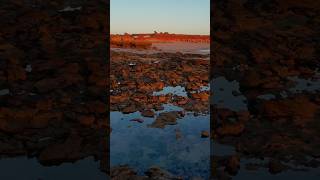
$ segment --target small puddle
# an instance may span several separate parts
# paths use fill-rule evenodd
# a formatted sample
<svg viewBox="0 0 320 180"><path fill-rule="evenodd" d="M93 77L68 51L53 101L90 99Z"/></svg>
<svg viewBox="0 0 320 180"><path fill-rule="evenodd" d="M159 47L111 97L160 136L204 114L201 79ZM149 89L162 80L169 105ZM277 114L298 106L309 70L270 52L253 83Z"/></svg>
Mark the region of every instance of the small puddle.
<svg viewBox="0 0 320 180"><path fill-rule="evenodd" d="M236 152L235 148L233 146L221 144L216 142L215 143L212 139L211 146L211 155L216 156L230 156L235 154Z"/></svg>
<svg viewBox="0 0 320 180"><path fill-rule="evenodd" d="M269 100L276 99L276 96L272 94L265 94L257 96L258 99Z"/></svg>
<svg viewBox="0 0 320 180"><path fill-rule="evenodd" d="M172 87L174 86L166 86L168 87L164 87L163 90L155 92L153 92L153 96L157 96L170 94L184 97L188 97L187 93L185 89L185 87L178 86Z"/></svg>
<svg viewBox="0 0 320 180"><path fill-rule="evenodd" d="M320 75L318 72L314 78L311 78L307 79L296 77L298 76L290 77L288 79L293 81L297 84L295 86L289 89L290 92L295 93L300 93L304 91L311 92L319 92L320 90Z"/></svg>
<svg viewBox="0 0 320 180"><path fill-rule="evenodd" d="M240 93L239 88L239 83L236 81L229 81L224 77L218 77L211 81L210 85L213 96L211 96L211 102L216 105L220 108L227 108L231 110L236 111L247 110L247 108L246 97Z"/></svg>

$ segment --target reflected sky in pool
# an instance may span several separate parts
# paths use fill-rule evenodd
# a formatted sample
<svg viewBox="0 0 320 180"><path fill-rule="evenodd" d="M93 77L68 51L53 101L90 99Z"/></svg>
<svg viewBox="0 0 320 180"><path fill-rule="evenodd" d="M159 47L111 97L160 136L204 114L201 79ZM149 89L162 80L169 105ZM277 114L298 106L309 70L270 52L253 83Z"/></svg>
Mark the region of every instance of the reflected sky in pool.
<svg viewBox="0 0 320 180"><path fill-rule="evenodd" d="M178 124L167 126L163 129L153 128L149 128L148 125L152 123L155 118L143 118L139 112L128 114L123 114L120 112L111 112L111 124L112 130L110 142L110 152L111 166L122 165L127 164L137 170L141 174L152 166L156 165L176 175L183 175L186 177L201 176L207 179L209 175L210 159L210 143L209 138L201 138L201 131L205 130L209 132L210 128L209 123L210 120L209 115L194 116L193 113L186 113L186 116L177 120ZM164 104L164 110L156 112L157 114L164 112L182 110L181 108L168 104ZM143 123L129 121L135 118L140 118L145 119ZM176 134L177 130L181 133L182 137L176 140Z"/></svg>
<svg viewBox="0 0 320 180"><path fill-rule="evenodd" d="M26 180L69 180L73 179L84 180L92 179L97 180L104 180L107 178L106 173L101 172L100 170L98 161L96 161L91 157L78 161L74 163L64 163L58 166L42 166L36 158L28 158L24 156L23 157L5 158L0 160L0 170L1 168L0 179L3 180L19 180L17 179Z"/></svg>
<svg viewBox="0 0 320 180"><path fill-rule="evenodd" d="M180 86L174 86L176 87L170 86L166 86L168 87L164 87L161 91L153 92L153 96L157 96L170 94L179 96L186 97L188 96L186 91L184 87Z"/></svg>
<svg viewBox="0 0 320 180"><path fill-rule="evenodd" d="M247 110L247 105L245 96L240 93L239 88L239 83L236 81L229 81L224 77L221 76L216 78L210 82L211 91L215 95L211 96L211 102L216 105L220 108L227 108L231 110L236 111Z"/></svg>

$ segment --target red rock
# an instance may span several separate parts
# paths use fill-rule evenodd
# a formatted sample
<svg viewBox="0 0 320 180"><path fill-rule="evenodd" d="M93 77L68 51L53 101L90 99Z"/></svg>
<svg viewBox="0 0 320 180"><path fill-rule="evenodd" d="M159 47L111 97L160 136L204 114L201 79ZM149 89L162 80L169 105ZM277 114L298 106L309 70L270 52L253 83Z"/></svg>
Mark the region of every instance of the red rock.
<svg viewBox="0 0 320 180"><path fill-rule="evenodd" d="M43 164L48 164L50 165L59 164L62 162L74 161L78 159L80 159L84 156L85 156L81 151L83 147L81 145L83 139L77 134L71 133L67 139L62 143L52 144L48 146L43 150L40 153L39 157L39 161Z"/></svg>
<svg viewBox="0 0 320 180"><path fill-rule="evenodd" d="M206 138L210 136L209 133L210 132L204 131L201 132L201 137L204 138Z"/></svg>
<svg viewBox="0 0 320 180"><path fill-rule="evenodd" d="M47 99L45 100L41 100L37 102L36 107L37 110L51 110L52 108L52 101L51 99Z"/></svg>
<svg viewBox="0 0 320 180"><path fill-rule="evenodd" d="M243 124L239 123L237 124L232 124L224 125L221 127L217 128L217 133L222 136L228 135L229 136L234 136L238 135L243 132L244 128L245 128Z"/></svg>
<svg viewBox="0 0 320 180"><path fill-rule="evenodd" d="M237 118L240 122L245 122L249 120L250 118L250 112L248 111L238 111L240 112L236 112Z"/></svg>
<svg viewBox="0 0 320 180"><path fill-rule="evenodd" d="M286 166L284 165L280 162L275 160L271 160L268 165L269 169L269 172L273 174L276 174L281 172L286 169Z"/></svg>
<svg viewBox="0 0 320 180"><path fill-rule="evenodd" d="M131 119L130 121L138 122L139 123L143 123L145 121L142 119L137 118L135 119Z"/></svg>
<svg viewBox="0 0 320 180"><path fill-rule="evenodd" d="M196 99L200 99L202 101L208 101L209 99L209 93L207 92L199 92L201 93L196 93L192 94L192 98Z"/></svg>
<svg viewBox="0 0 320 180"><path fill-rule="evenodd" d="M61 112L45 111L43 112L38 112L38 113L34 115L34 117L29 123L31 128L44 128L48 126L50 124L48 123L60 122L62 118L62 114Z"/></svg>
<svg viewBox="0 0 320 180"><path fill-rule="evenodd" d="M155 82L157 83L153 83L152 86L153 86L155 90L160 90L164 88L165 84L162 82Z"/></svg>
<svg viewBox="0 0 320 180"><path fill-rule="evenodd" d="M35 85L34 85L38 91L42 93L52 91L54 89L58 89L62 83L62 80L57 78L52 78L50 79L43 79L35 83Z"/></svg>
<svg viewBox="0 0 320 180"><path fill-rule="evenodd" d="M26 80L27 78L26 72L24 68L20 66L16 65L12 65L14 66L9 66L7 71L8 75L8 80L9 82L21 80Z"/></svg>
<svg viewBox="0 0 320 180"><path fill-rule="evenodd" d="M187 72L192 72L193 69L192 66L185 64L183 65L182 66L182 71Z"/></svg>
<svg viewBox="0 0 320 180"><path fill-rule="evenodd" d="M132 113L137 111L136 107L133 105L132 105L125 107L122 111L122 113L127 114Z"/></svg>
<svg viewBox="0 0 320 180"><path fill-rule="evenodd" d="M90 126L94 123L95 119L95 117L91 115L83 115L79 117L79 120L80 124L84 125L85 126Z"/></svg>
<svg viewBox="0 0 320 180"><path fill-rule="evenodd" d="M234 155L235 156L232 156L228 159L226 169L227 172L232 175L236 175L240 167L240 159L239 157Z"/></svg>
<svg viewBox="0 0 320 180"><path fill-rule="evenodd" d="M119 95L114 95L110 96L110 102L111 104L115 104L123 102L128 100L128 94L121 94Z"/></svg>
<svg viewBox="0 0 320 180"><path fill-rule="evenodd" d="M100 101L90 101L92 102L88 102L86 106L89 111L89 112L96 113L106 113L107 111L107 104Z"/></svg>
<svg viewBox="0 0 320 180"><path fill-rule="evenodd" d="M190 101L187 99L182 99L184 100L180 100L176 103L179 105L184 105L188 103Z"/></svg>
<svg viewBox="0 0 320 180"><path fill-rule="evenodd" d="M159 96L158 99L159 97L159 102L162 103L167 101L167 97L165 96Z"/></svg>
<svg viewBox="0 0 320 180"><path fill-rule="evenodd" d="M292 99L277 100L269 101L264 102L261 108L260 109L260 113L267 117L269 120L273 120L274 121L281 118L284 118L288 119L293 120L296 125L303 126L314 119L317 112L319 108L319 106L312 102L306 97L302 96L299 96Z"/></svg>
<svg viewBox="0 0 320 180"><path fill-rule="evenodd" d="M151 110L145 110L141 112L141 115L145 117L154 117L155 113Z"/></svg>
<svg viewBox="0 0 320 180"><path fill-rule="evenodd" d="M164 112L159 114L159 115L154 122L150 125L149 126L149 127L158 128L163 128L167 125L173 125L177 124L177 118L180 118L181 116L180 112L178 111L174 111L170 112Z"/></svg>

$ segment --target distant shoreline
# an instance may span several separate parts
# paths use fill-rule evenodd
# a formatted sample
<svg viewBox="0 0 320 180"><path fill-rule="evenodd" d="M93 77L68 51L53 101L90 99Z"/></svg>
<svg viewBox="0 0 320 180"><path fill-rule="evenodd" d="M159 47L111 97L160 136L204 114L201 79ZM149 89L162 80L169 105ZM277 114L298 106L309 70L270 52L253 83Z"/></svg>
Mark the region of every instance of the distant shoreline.
<svg viewBox="0 0 320 180"><path fill-rule="evenodd" d="M156 33L148 33L130 34L126 33L121 35L122 34L110 34L111 40L115 40L134 41L142 41L161 42L193 42L210 43L210 35L200 35L180 34L172 34L165 32L166 33L160 32L161 33L154 32Z"/></svg>
<svg viewBox="0 0 320 180"><path fill-rule="evenodd" d="M152 34L145 33L143 34L130 34L126 33L122 35L117 35L111 34L110 37L110 47L125 48L146 49L150 49L154 47L153 44L156 43L163 43L178 42L195 43L199 43L210 44L210 36L208 35L193 35L175 34L171 34L166 32L164 33L158 33L156 32Z"/></svg>

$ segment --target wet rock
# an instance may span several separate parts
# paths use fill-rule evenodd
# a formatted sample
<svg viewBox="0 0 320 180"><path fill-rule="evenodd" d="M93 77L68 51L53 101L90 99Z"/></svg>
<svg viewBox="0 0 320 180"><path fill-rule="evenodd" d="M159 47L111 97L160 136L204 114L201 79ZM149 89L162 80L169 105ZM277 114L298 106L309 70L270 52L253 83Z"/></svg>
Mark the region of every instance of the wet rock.
<svg viewBox="0 0 320 180"><path fill-rule="evenodd" d="M85 156L80 150L84 148L81 145L83 139L76 133L71 133L67 139L62 143L60 143L52 144L48 146L40 153L39 158L40 163L48 165L54 165L59 164L62 162L72 162Z"/></svg>
<svg viewBox="0 0 320 180"><path fill-rule="evenodd" d="M216 177L220 180L232 180L232 177L226 172L222 170L219 170L217 173Z"/></svg>
<svg viewBox="0 0 320 180"><path fill-rule="evenodd" d="M126 114L132 113L137 111L136 107L133 105L129 105L131 106L128 106L123 109L122 110L123 113Z"/></svg>
<svg viewBox="0 0 320 180"><path fill-rule="evenodd" d="M152 179L159 180L165 179L172 180L182 180L182 177L175 176L167 171L159 168L160 167L153 167L149 169L145 172L146 175Z"/></svg>
<svg viewBox="0 0 320 180"><path fill-rule="evenodd" d="M177 140L181 138L182 138L182 131L181 133L180 129L176 128L178 129L175 129L176 138Z"/></svg>
<svg viewBox="0 0 320 180"><path fill-rule="evenodd" d="M55 88L61 87L60 85L62 82L62 80L57 78L53 78L49 79L44 79L39 81L34 84L36 85L34 85L38 92L43 93L45 93L51 91Z"/></svg>
<svg viewBox="0 0 320 180"><path fill-rule="evenodd" d="M177 124L177 118L181 118L182 117L181 112L177 111L174 111L170 112L166 112L160 113L158 117L156 119L149 127L156 128L163 128L167 125L173 125Z"/></svg>
<svg viewBox="0 0 320 180"><path fill-rule="evenodd" d="M276 121L281 118L290 119L298 126L305 126L308 122L312 121L315 117L316 112L318 112L319 106L314 103L311 101L306 97L302 96L299 96L292 99L279 100L267 101L263 103L261 109L260 108L260 113L264 115L270 120Z"/></svg>
<svg viewBox="0 0 320 180"><path fill-rule="evenodd" d="M131 119L130 121L141 123L145 122L143 121L145 120L138 118L134 118L136 119Z"/></svg>
<svg viewBox="0 0 320 180"><path fill-rule="evenodd" d="M202 131L201 133L201 137L204 138L206 138L210 136L209 132L207 131Z"/></svg>
<svg viewBox="0 0 320 180"><path fill-rule="evenodd" d="M139 180L148 179L145 177L139 177L135 171L133 169L126 165L122 166L112 167L110 171L110 175L111 179L118 180Z"/></svg>
<svg viewBox="0 0 320 180"><path fill-rule="evenodd" d="M285 165L284 165L280 162L276 160L271 160L268 165L269 169L269 172L273 174L276 174L281 172L286 169L287 169Z"/></svg>
<svg viewBox="0 0 320 180"><path fill-rule="evenodd" d="M237 156L232 156L228 159L227 163L226 170L229 174L233 175L236 175L237 174L240 167L240 158Z"/></svg>
<svg viewBox="0 0 320 180"><path fill-rule="evenodd" d="M30 122L30 127L33 128L37 128L39 129L47 127L49 125L49 121L51 120L55 120L53 118L57 117L52 115L54 114L48 113L44 112L46 113L37 113L34 117Z"/></svg>
<svg viewBox="0 0 320 180"><path fill-rule="evenodd" d="M157 112L158 111L164 110L164 107L161 105L155 105L154 108Z"/></svg>
<svg viewBox="0 0 320 180"><path fill-rule="evenodd" d="M53 101L50 99L46 99L42 100L39 100L36 105L37 110L51 110L53 106Z"/></svg>
<svg viewBox="0 0 320 180"><path fill-rule="evenodd" d="M145 117L154 117L155 113L151 110L145 110L141 112L141 115Z"/></svg>
<svg viewBox="0 0 320 180"><path fill-rule="evenodd" d="M24 68L18 65L13 65L8 67L8 81L11 82L17 81L20 80L26 80L27 78L26 72L25 72Z"/></svg>
<svg viewBox="0 0 320 180"><path fill-rule="evenodd" d="M221 127L217 128L217 134L221 135L219 136L224 136L228 135L231 136L235 136L240 135L243 131L245 127L244 124L238 123L236 124L226 124Z"/></svg>
<svg viewBox="0 0 320 180"><path fill-rule="evenodd" d="M84 125L85 126L90 126L94 123L95 119L95 117L91 115L83 115L79 117L79 120L80 124Z"/></svg>

